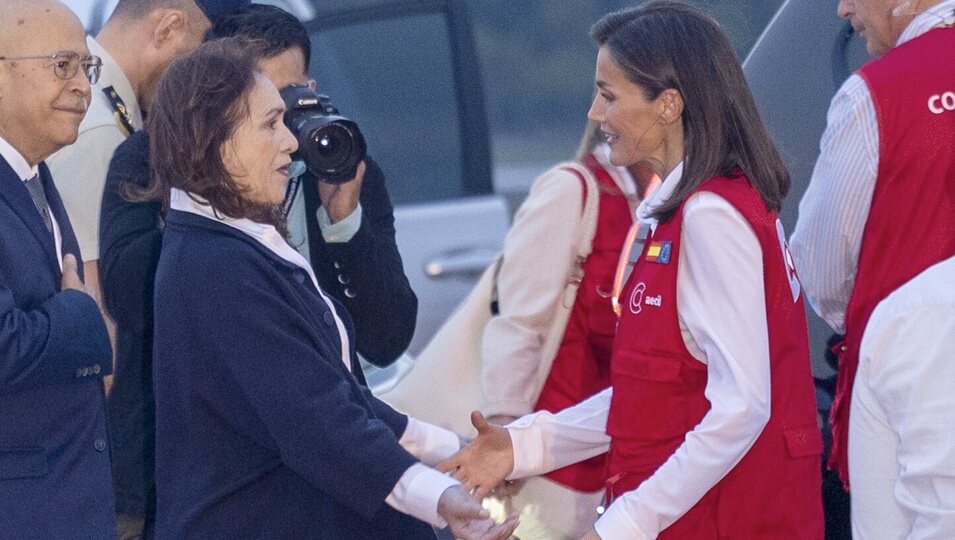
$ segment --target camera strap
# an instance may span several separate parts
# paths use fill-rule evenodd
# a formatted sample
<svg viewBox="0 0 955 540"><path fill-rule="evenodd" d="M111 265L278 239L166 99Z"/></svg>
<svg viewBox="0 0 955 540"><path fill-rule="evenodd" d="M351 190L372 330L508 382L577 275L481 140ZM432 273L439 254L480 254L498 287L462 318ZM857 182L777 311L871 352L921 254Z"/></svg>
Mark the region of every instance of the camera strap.
<svg viewBox="0 0 955 540"><path fill-rule="evenodd" d="M289 179L285 196L282 205L282 210L283 216L287 218L289 214L302 183L302 176L301 174Z"/></svg>

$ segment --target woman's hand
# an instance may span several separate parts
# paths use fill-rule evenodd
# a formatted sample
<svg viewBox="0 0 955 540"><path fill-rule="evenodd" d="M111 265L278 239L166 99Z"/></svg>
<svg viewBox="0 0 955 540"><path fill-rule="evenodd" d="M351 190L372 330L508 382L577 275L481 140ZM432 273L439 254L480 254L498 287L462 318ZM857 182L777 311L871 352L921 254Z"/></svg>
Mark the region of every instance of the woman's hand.
<svg viewBox="0 0 955 540"><path fill-rule="evenodd" d="M596 530L591 530L582 537L581 540L601 540L601 537L597 534Z"/></svg>
<svg viewBox="0 0 955 540"><path fill-rule="evenodd" d="M473 411L470 420L479 433L472 443L436 466L438 470L449 473L463 484L466 491L472 493L477 500L483 499L513 471L514 463L513 447L510 436L505 428L489 424L480 412Z"/></svg>

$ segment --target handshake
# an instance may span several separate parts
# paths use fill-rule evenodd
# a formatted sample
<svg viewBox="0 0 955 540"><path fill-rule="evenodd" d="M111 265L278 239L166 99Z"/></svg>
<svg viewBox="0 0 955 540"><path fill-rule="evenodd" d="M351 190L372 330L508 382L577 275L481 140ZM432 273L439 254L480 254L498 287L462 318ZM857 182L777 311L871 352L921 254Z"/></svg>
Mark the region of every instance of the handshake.
<svg viewBox="0 0 955 540"><path fill-rule="evenodd" d="M472 423L478 432L477 437L453 456L438 464L437 469L460 481L462 485L448 488L439 499L438 512L448 523L456 538L487 540L508 539L518 525L517 516L509 516L502 524L496 524L491 520L488 512L481 507L480 501L494 490L512 471L514 462L512 444L507 430L502 427L489 424L480 412L474 411L471 416Z"/></svg>

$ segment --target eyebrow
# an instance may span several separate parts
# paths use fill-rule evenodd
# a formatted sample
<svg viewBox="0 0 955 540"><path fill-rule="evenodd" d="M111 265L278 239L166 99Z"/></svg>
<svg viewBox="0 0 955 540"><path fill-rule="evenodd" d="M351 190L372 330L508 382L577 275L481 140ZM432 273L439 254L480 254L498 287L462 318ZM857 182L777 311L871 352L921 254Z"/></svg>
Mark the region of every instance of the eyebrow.
<svg viewBox="0 0 955 540"><path fill-rule="evenodd" d="M270 109L265 115L266 118L269 119L276 115L283 115L285 111L284 105L280 107L277 106Z"/></svg>

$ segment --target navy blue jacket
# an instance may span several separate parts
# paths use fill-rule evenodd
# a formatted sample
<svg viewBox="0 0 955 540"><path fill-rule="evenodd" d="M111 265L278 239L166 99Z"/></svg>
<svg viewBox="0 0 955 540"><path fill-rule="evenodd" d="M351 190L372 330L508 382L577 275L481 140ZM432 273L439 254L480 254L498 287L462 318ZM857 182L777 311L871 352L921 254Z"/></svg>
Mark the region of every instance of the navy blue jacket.
<svg viewBox="0 0 955 540"><path fill-rule="evenodd" d="M409 539L434 537L430 527L392 509L383 502L401 476L416 460L396 443L408 419L371 396L343 364L338 333L331 313L314 288L306 272L281 259L240 231L200 216L170 210L166 221L154 297L154 386L156 405L157 538L232 538ZM338 305L337 310L350 329L348 315Z"/></svg>
<svg viewBox="0 0 955 540"><path fill-rule="evenodd" d="M53 235L49 233L23 182L0 157L0 539L99 539L116 538L102 379L111 369L111 350L103 319L93 298L76 290L60 291L61 276ZM63 249L82 260L68 217L45 164L39 167L49 206L61 230Z"/></svg>

